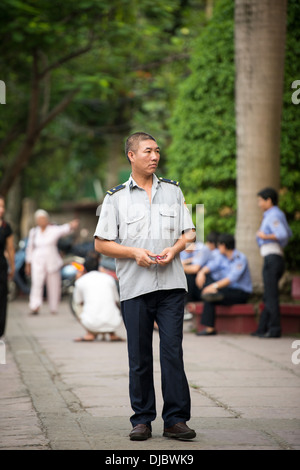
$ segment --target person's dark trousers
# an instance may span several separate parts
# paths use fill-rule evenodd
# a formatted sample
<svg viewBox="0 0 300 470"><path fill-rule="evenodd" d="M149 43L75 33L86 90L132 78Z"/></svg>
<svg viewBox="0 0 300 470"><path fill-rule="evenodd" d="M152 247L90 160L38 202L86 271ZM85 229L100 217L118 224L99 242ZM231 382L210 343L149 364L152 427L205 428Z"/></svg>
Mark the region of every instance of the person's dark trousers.
<svg viewBox="0 0 300 470"><path fill-rule="evenodd" d="M205 326L214 328L215 324L215 305L226 305L243 304L247 302L249 298L249 293L246 292L240 289L230 288L231 287L226 287L218 290L225 297L221 300L216 302L211 302L205 301L203 307L203 311L201 319L201 324L205 325ZM208 274L206 281L205 286L217 281L213 280Z"/></svg>
<svg viewBox="0 0 300 470"><path fill-rule="evenodd" d="M197 275L195 274L186 274L187 286L187 292L185 296L185 305L189 302L198 301L202 300L201 299L201 289L198 288L195 281Z"/></svg>
<svg viewBox="0 0 300 470"><path fill-rule="evenodd" d="M280 335L281 333L280 311L279 298L279 292L278 283L284 272L285 266L284 258L280 255L272 254L264 257L263 269L262 273L263 277L264 291L264 309L261 314L257 332L263 334L267 332L274 336Z"/></svg>
<svg viewBox="0 0 300 470"><path fill-rule="evenodd" d="M183 332L184 298L185 292L183 288L173 290L161 290L143 295L121 302L121 310L127 333L127 339L129 362L129 388L131 404L134 414L130 419L133 426L142 423L147 425L151 428L151 423L156 417L156 411L155 394L153 378L153 350L152 346L154 321L156 321L159 329L162 394L164 403L162 413L165 429L170 427L179 422L187 422L190 418L190 393L184 369L182 344Z"/></svg>
<svg viewBox="0 0 300 470"><path fill-rule="evenodd" d="M5 331L6 322L7 304L8 287L7 280L7 265L6 260L4 261L0 260L0 337L4 335Z"/></svg>

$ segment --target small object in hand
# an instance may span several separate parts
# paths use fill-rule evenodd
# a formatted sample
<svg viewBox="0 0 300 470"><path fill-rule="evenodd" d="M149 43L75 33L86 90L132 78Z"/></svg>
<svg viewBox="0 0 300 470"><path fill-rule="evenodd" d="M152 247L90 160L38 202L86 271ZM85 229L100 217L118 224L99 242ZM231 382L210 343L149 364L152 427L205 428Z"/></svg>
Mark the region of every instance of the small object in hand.
<svg viewBox="0 0 300 470"><path fill-rule="evenodd" d="M156 256L157 261L158 260L161 260L165 258L165 256Z"/></svg>

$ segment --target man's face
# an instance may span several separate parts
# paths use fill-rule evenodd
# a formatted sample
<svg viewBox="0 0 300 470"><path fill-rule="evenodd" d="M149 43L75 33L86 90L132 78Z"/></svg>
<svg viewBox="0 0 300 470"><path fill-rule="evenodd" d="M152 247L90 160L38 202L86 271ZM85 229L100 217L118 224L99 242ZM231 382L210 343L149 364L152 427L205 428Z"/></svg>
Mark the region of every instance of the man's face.
<svg viewBox="0 0 300 470"><path fill-rule="evenodd" d="M224 243L219 243L218 246L219 251L221 254L225 254L226 250L226 247Z"/></svg>
<svg viewBox="0 0 300 470"><path fill-rule="evenodd" d="M271 206L272 208L272 202L270 198L266 199L265 199L260 196L258 196L258 205L261 210L264 211L268 210Z"/></svg>
<svg viewBox="0 0 300 470"><path fill-rule="evenodd" d="M129 151L128 154L133 170L145 175L150 175L155 172L159 162L160 158L160 150L156 142L152 140L144 140L139 142L139 145L136 151Z"/></svg>

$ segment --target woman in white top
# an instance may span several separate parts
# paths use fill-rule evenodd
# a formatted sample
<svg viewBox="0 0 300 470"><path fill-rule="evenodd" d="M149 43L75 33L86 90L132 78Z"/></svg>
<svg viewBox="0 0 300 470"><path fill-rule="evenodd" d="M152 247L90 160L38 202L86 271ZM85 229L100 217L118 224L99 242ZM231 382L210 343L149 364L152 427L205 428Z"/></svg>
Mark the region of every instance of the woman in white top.
<svg viewBox="0 0 300 470"><path fill-rule="evenodd" d="M61 296L61 275L60 270L63 264L63 262L58 250L57 243L60 238L67 235L78 227L78 220L74 220L68 223L59 226L50 224L49 216L47 212L43 210L38 210L35 214L36 227L32 228L29 233L29 237L26 252L26 264L25 271L28 276L31 276L31 287L29 299L29 306L32 314L38 314L41 304L42 306L44 286L46 282L47 296L51 313L56 314Z"/></svg>

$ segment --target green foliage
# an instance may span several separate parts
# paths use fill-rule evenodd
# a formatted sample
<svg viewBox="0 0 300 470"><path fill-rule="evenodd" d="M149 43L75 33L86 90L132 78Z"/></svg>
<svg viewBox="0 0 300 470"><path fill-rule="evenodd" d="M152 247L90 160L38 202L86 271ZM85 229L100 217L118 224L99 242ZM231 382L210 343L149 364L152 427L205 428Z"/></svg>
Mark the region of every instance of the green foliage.
<svg viewBox="0 0 300 470"><path fill-rule="evenodd" d="M205 204L205 234L211 230L228 231L234 231L236 206L235 197L235 150L234 73L234 28L233 19L234 3L222 0L215 5L213 17L196 41L190 65L191 74L181 85L178 98L170 124L172 143L168 150L168 170L170 177L179 179L187 201L191 204Z"/></svg>
<svg viewBox="0 0 300 470"><path fill-rule="evenodd" d="M15 126L18 131L17 136L5 150L5 156L0 162L0 178L17 153L26 131L31 90L32 67L34 54L38 56L39 73L50 65L52 71L40 82L39 115L52 109L73 89L79 88L77 95L64 111L42 131L41 137L34 148L33 157L22 174L24 196L34 197L47 209L53 208L64 199L75 199L87 195L85 189L94 177L100 179L104 187L109 143L114 137L125 136L131 131L143 129L153 132L163 147L168 139L168 129L165 123L169 116L178 83L185 69L185 54L189 54L189 46L203 20L205 0L92 0L67 0L63 3L56 0L3 0L0 4L0 18L1 78L7 83L7 104L5 108L5 119L0 130L0 141L6 137ZM70 60L64 60L86 47L90 49L83 54L76 55Z"/></svg>
<svg viewBox="0 0 300 470"><path fill-rule="evenodd" d="M293 236L285 251L288 264L291 270L299 271L300 261L300 254L299 250L300 238L300 226L299 222L300 218L300 191L299 187L300 175L300 150L299 127L300 106L292 103L292 94L295 90L291 88L293 81L300 80L300 32L299 28L300 6L298 0L290 0L288 3L288 15L287 32L284 89L284 94L282 118L281 159L281 186L280 205L286 214L293 232Z"/></svg>
<svg viewBox="0 0 300 470"><path fill-rule="evenodd" d="M189 1L171 0L82 0L65 2L41 0L3 0L0 4L1 77L7 85L7 104L5 108L5 120L1 121L0 138L4 140L16 126L17 135L5 150L5 155L0 162L0 177L4 175L6 169L17 153L26 131L30 98L33 57L37 54L39 73L51 66L50 74L40 81L39 110L39 120L59 103L71 89L79 88L79 92L65 111L43 130L40 139L34 149L34 157L23 173L24 195L38 199L47 208L55 206L63 199L73 199L83 196L82 190L90 180L91 174L105 182L105 165L107 158L107 142L114 138L114 134L127 134L135 126L146 128L150 121L155 123L155 130L161 130L170 97L174 90L174 77L183 67L179 64L169 65L168 59L184 50L192 35L186 25L197 24L197 11L202 12L204 2L198 2L191 15ZM84 49L90 49L81 54L77 53ZM166 72L161 73L166 62ZM158 136L166 134L166 128Z"/></svg>
<svg viewBox="0 0 300 470"><path fill-rule="evenodd" d="M236 220L236 158L234 92L235 71L234 66L234 2L219 0L215 5L213 18L200 34L196 42L190 65L190 76L181 84L170 125L172 139L167 158L169 176L179 180L188 203L193 205L202 203L205 207L205 235L211 230L234 232ZM291 85L293 81L300 78L300 32L297 24L300 14L300 6L298 0L291 0L288 4L288 15L284 95L281 141L281 183L280 206L286 214L294 235L286 250L287 266L292 270L299 270L300 260L299 246L300 240L300 192L299 188L300 174L299 105L294 105L291 101L292 92Z"/></svg>

